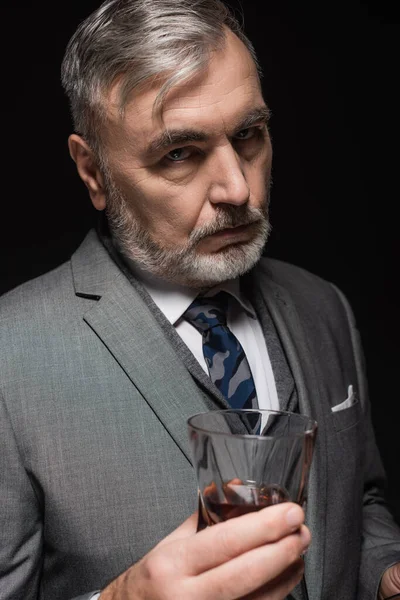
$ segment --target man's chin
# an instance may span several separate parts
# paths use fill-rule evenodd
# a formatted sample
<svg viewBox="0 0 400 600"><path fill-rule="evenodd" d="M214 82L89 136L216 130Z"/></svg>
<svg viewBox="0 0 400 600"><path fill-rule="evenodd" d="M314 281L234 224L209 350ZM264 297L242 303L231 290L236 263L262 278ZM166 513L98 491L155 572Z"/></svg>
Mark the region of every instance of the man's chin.
<svg viewBox="0 0 400 600"><path fill-rule="evenodd" d="M259 260L262 254L262 245L260 244L256 247L252 244L247 244L243 243L223 247L218 252L208 253L198 253L188 261L184 260L173 275L173 279L178 283L191 287L199 288L210 287L241 276L253 268Z"/></svg>
<svg viewBox="0 0 400 600"><path fill-rule="evenodd" d="M170 250L164 248L149 239L146 231L138 231L131 226L130 230L125 232L123 236L117 230L113 231L114 241L123 255L134 263L140 269L168 282L195 288L211 287L228 280L237 278L250 270L259 260L269 232L268 220L259 222L258 230L249 241L240 241L236 243L221 244L213 251L203 252L201 243L185 248Z"/></svg>

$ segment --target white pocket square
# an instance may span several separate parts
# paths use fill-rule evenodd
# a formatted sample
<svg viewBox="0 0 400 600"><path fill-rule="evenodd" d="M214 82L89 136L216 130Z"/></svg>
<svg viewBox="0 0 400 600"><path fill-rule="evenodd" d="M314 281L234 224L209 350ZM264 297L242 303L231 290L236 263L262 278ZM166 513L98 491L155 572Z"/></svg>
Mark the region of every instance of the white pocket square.
<svg viewBox="0 0 400 600"><path fill-rule="evenodd" d="M342 410L350 408L352 406L357 403L357 397L353 389L353 385L349 385L348 390L348 396L346 400L339 404L332 407L331 406L331 411L334 412L342 411Z"/></svg>

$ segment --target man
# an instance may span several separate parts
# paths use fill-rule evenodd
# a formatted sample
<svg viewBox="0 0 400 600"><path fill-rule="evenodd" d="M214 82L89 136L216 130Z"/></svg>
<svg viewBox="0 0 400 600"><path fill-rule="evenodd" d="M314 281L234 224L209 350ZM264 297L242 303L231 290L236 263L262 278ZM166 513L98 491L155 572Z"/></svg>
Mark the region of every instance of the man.
<svg viewBox="0 0 400 600"><path fill-rule="evenodd" d="M106 212L97 233L91 232L69 262L43 277L19 287L2 299L0 436L2 541L0 549L0 595L2 599L105 600L140 599L263 599L301 598L298 584L304 568L300 557L311 542L305 565L310 598L375 600L399 594L400 534L385 505L382 492L384 476L372 432L360 344L351 311L341 293L330 284L292 266L260 257L269 232L268 198L272 153L267 127L268 111L262 96L254 51L231 15L218 0L109 0L83 22L68 46L63 65L63 84L70 98L76 133L69 138L69 150L96 209ZM310 483L306 522L301 508L288 502L196 532L195 484L185 424L191 414L229 405L202 354L203 341L188 312L206 297L208 303L224 297L229 328L240 342L253 389L243 400L261 408L280 408L308 413L320 424Z"/></svg>

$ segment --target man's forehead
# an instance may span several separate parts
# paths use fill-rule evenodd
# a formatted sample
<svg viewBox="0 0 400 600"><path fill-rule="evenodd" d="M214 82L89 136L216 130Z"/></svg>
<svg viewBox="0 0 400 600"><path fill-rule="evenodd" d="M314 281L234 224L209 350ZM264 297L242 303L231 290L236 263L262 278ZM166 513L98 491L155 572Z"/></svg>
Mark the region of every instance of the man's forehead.
<svg viewBox="0 0 400 600"><path fill-rule="evenodd" d="M232 82L233 77L226 83L222 81L217 83L206 79L194 79L184 84L178 85L169 90L162 102L162 109L154 111L162 85L150 83L142 87L139 91L133 92L123 111L127 121L140 118L148 120L152 117L162 117L164 121L169 118L190 118L193 110L197 112L199 116L224 110L230 97L235 96L235 104L240 109L238 102L248 104L249 111L262 97L261 85L258 76L255 72L247 74L247 76ZM109 97L108 112L116 117L119 112L119 83L113 87Z"/></svg>
<svg viewBox="0 0 400 600"><path fill-rule="evenodd" d="M114 85L109 98L109 112L111 124L123 129L123 133L140 138L139 142L168 130L183 129L205 131L210 135L222 131L224 127L229 130L244 120L249 113L265 106L262 95L257 69L249 52L240 41L231 36L227 41L224 49L214 52L205 70L200 72L188 81L176 86L169 91L164 100L161 112L153 110L164 81L150 82L140 89L133 92L128 102L122 119L119 118L118 103L119 82Z"/></svg>

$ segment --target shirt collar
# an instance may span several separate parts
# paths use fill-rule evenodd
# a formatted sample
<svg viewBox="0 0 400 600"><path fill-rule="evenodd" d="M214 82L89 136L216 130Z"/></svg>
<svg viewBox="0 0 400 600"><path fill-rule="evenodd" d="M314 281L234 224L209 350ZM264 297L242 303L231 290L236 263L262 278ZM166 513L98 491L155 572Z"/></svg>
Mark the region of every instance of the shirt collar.
<svg viewBox="0 0 400 600"><path fill-rule="evenodd" d="M125 259L131 271L142 283L154 302L172 325L176 325L179 320L198 294L198 290L166 281L147 272L139 268L133 261ZM234 296L243 308L254 318L256 318L255 311L251 305L241 292L239 278L236 278L217 285L210 289L206 294L211 296L220 291L225 291Z"/></svg>

